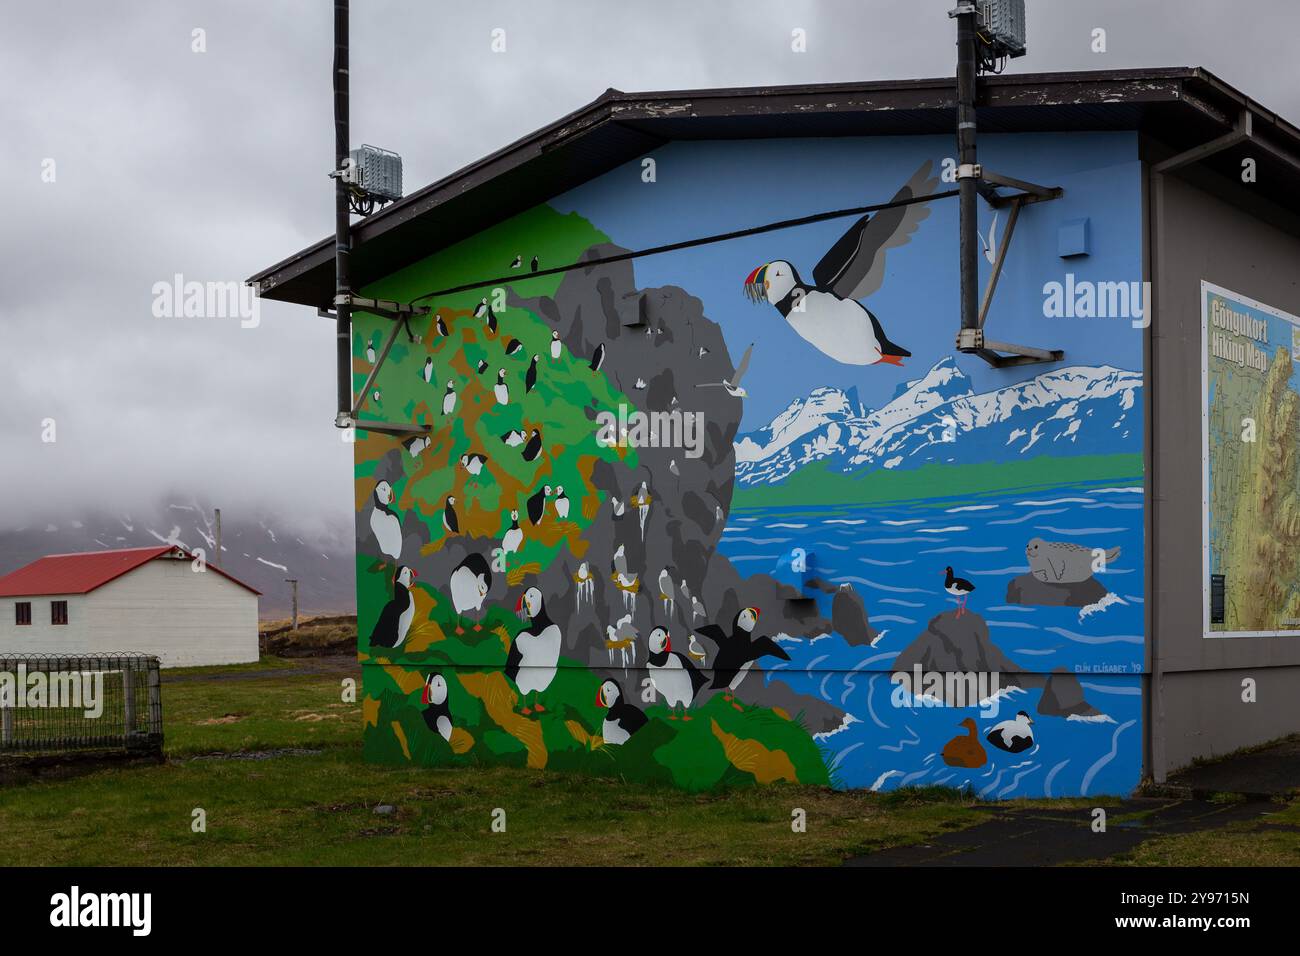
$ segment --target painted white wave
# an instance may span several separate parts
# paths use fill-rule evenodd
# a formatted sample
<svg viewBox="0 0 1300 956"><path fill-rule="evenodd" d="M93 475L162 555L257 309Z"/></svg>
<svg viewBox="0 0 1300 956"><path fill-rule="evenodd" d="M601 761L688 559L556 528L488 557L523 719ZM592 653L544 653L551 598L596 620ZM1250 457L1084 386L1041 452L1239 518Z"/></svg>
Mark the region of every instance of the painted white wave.
<svg viewBox="0 0 1300 956"><path fill-rule="evenodd" d="M1110 606L1114 604L1127 605L1125 601L1117 595L1108 591L1100 600L1091 604L1084 606L1079 610L1078 619L1081 622L1090 615L1104 611Z"/></svg>

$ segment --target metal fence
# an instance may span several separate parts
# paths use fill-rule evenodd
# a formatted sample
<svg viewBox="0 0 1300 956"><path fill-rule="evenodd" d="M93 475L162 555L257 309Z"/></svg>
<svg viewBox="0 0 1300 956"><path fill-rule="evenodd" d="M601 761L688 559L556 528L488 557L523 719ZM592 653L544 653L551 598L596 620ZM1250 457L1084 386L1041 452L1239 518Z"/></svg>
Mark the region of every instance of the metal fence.
<svg viewBox="0 0 1300 956"><path fill-rule="evenodd" d="M129 653L83 655L0 654L0 754L44 754L83 751L161 751L163 736L159 658L149 655Z"/></svg>

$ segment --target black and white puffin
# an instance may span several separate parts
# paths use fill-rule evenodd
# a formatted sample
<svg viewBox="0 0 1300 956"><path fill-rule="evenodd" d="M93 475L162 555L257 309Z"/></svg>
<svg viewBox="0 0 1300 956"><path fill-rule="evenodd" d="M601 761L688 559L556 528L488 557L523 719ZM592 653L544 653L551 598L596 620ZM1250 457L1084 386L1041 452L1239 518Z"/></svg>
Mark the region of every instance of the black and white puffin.
<svg viewBox="0 0 1300 956"><path fill-rule="evenodd" d="M496 383L494 386L494 394L497 404L506 406L509 402L509 388L505 380L506 373L505 369L499 369Z"/></svg>
<svg viewBox="0 0 1300 956"><path fill-rule="evenodd" d="M449 587L453 608L457 615L464 615L469 611L481 612L483 604L492 585L493 576L489 562L480 554L471 552L456 566L449 577ZM463 635L464 630L458 620L455 632ZM474 625L474 631L482 631L481 621Z"/></svg>
<svg viewBox="0 0 1300 956"><path fill-rule="evenodd" d="M552 362L558 361L561 357L562 347L558 331L553 330L550 346L550 355Z"/></svg>
<svg viewBox="0 0 1300 956"><path fill-rule="evenodd" d="M542 594L538 588L530 587L520 597L515 610L528 621L527 626L514 637L507 658L505 674L519 690L523 705L521 713L527 715L533 712L542 713L546 710L536 699L536 695L545 691L555 677L562 638L560 629L549 617L545 609ZM527 698L530 694L534 697L530 708Z"/></svg>
<svg viewBox="0 0 1300 956"><path fill-rule="evenodd" d="M489 304L486 308L486 328L489 335L495 335L498 328L498 318Z"/></svg>
<svg viewBox="0 0 1300 956"><path fill-rule="evenodd" d="M518 552L522 546L524 538L523 532L518 523L518 510L512 510L510 514L511 526L505 533L502 540L502 550L505 555Z"/></svg>
<svg viewBox="0 0 1300 956"><path fill-rule="evenodd" d="M470 453L461 456L459 463L474 480L474 484L478 484L477 480L482 471L487 458L486 456L478 453Z"/></svg>
<svg viewBox="0 0 1300 956"><path fill-rule="evenodd" d="M517 254L514 258L511 264L510 269L517 269L521 267L522 263L522 254Z"/></svg>
<svg viewBox="0 0 1300 956"><path fill-rule="evenodd" d="M402 442L403 446L412 458L418 457L431 443L431 437L427 435L417 435Z"/></svg>
<svg viewBox="0 0 1300 956"><path fill-rule="evenodd" d="M531 272L537 272L539 268L539 256L533 256L531 260L530 267Z"/></svg>
<svg viewBox="0 0 1300 956"><path fill-rule="evenodd" d="M540 356L533 355L528 369L525 375L525 392L530 393L536 385L537 381L537 364Z"/></svg>
<svg viewBox="0 0 1300 956"><path fill-rule="evenodd" d="M539 524L545 514L546 500L552 495L552 489L550 485L545 485L526 501L526 511L529 521L534 525Z"/></svg>
<svg viewBox="0 0 1300 956"><path fill-rule="evenodd" d="M958 599L958 603L955 617L960 617L965 611L969 594L975 590L975 585L964 578L954 577L952 566L947 566L944 572L946 576L944 589L950 595Z"/></svg>
<svg viewBox="0 0 1300 956"><path fill-rule="evenodd" d="M570 501L562 486L557 486L554 501L554 506L557 517L561 520L567 520L569 515Z"/></svg>
<svg viewBox="0 0 1300 956"><path fill-rule="evenodd" d="M445 416L453 413L456 405L456 395L454 381L449 380L443 397L442 410L442 414Z"/></svg>
<svg viewBox="0 0 1300 956"><path fill-rule="evenodd" d="M602 342L595 349L589 366L592 372L598 372L603 364L605 356L605 346Z"/></svg>
<svg viewBox="0 0 1300 956"><path fill-rule="evenodd" d="M431 357L428 356L420 374L425 383L431 383L433 375L433 361Z"/></svg>
<svg viewBox="0 0 1300 956"><path fill-rule="evenodd" d="M531 436L521 452L524 461L531 462L537 459L541 452L542 446L541 434L539 428L533 428Z"/></svg>
<svg viewBox="0 0 1300 956"><path fill-rule="evenodd" d="M997 724L985 735L988 742L999 749L1012 753L1019 753L1029 749L1035 744L1031 726L1034 722L1025 711L1019 711L1015 717Z"/></svg>
<svg viewBox="0 0 1300 956"><path fill-rule="evenodd" d="M733 622L732 632L729 636L717 624L708 624L695 630L714 642L718 649L713 662L714 679L710 688L724 691L723 698L739 709L743 709L734 701L734 693L747 675L752 665L762 657L773 656L789 662L790 657L781 646L767 636L752 637L760 614L758 608L746 607L738 612Z"/></svg>
<svg viewBox="0 0 1300 956"><path fill-rule="evenodd" d="M792 263L779 259L757 267L744 282L745 292L754 302L767 302L775 306L797 334L826 355L844 364L865 366L880 363L899 365L912 353L889 340L876 316L857 300L870 296L881 288L886 274L886 255L889 250L904 245L930 212L927 202L885 209L858 219L815 265L812 285L802 280ZM930 176L931 163L927 160L894 197L896 202L932 193L939 180Z"/></svg>
<svg viewBox="0 0 1300 956"><path fill-rule="evenodd" d="M523 348L523 345L521 341L515 338L510 338L506 344L505 349L505 354L508 356L513 356L520 352Z"/></svg>
<svg viewBox="0 0 1300 956"><path fill-rule="evenodd" d="M649 653L647 667L649 678L657 691L673 711L669 716L670 720L677 719L676 707L681 706L682 710L681 719L688 721L692 719L685 711L691 706L697 693L708 681L708 677L702 672L685 656L672 650L670 634L662 627L658 626L651 631L648 639Z"/></svg>
<svg viewBox="0 0 1300 956"><path fill-rule="evenodd" d="M413 569L400 565L394 578L394 596L383 608L371 634L370 643L372 647L396 648L404 642L408 633L414 613L414 603L410 590L413 580L417 576Z"/></svg>
<svg viewBox="0 0 1300 956"><path fill-rule="evenodd" d="M440 672L431 672L426 678L422 694L422 703L425 707L423 714L423 719L430 730L440 735L445 740L450 742L453 726L449 707L447 682Z"/></svg>
<svg viewBox="0 0 1300 956"><path fill-rule="evenodd" d="M390 483L384 479L376 483L372 496L372 509L369 521L372 532L382 553L395 560L400 559L402 544L401 518L392 507L394 492Z"/></svg>
<svg viewBox="0 0 1300 956"><path fill-rule="evenodd" d="M500 435L500 441L510 447L516 447L523 444L527 438L523 432L514 429Z"/></svg>
<svg viewBox="0 0 1300 956"><path fill-rule="evenodd" d="M482 297L478 305L476 306L473 314L475 319L483 319L489 311L488 303L486 297Z"/></svg>
<svg viewBox="0 0 1300 956"><path fill-rule="evenodd" d="M489 368L489 364L486 359L480 359L476 365L476 372L481 375Z"/></svg>
<svg viewBox="0 0 1300 956"><path fill-rule="evenodd" d="M459 529L458 516L454 506L456 501L454 496L449 495L446 500L444 508L443 521L444 527L450 534L459 534Z"/></svg>
<svg viewBox="0 0 1300 956"><path fill-rule="evenodd" d="M641 709L623 699L621 689L618 683L611 679L607 679L599 686L596 698L596 705L607 710L602 726L602 738L605 744L622 745L647 723L647 717Z"/></svg>
<svg viewBox="0 0 1300 956"><path fill-rule="evenodd" d="M442 316L439 314L435 316L435 327L438 335L445 338L449 336L449 330Z"/></svg>

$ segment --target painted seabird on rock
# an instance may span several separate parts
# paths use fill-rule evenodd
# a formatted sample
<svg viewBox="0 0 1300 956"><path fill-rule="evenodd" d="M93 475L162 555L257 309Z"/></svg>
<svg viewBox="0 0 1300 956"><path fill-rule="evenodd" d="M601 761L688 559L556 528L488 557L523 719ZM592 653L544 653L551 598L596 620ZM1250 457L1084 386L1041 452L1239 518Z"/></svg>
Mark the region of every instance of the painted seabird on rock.
<svg viewBox="0 0 1300 956"><path fill-rule="evenodd" d="M452 572L449 579L449 588L453 607L457 615L463 615L470 611L481 612L485 600L492 584L492 572L489 563L482 555L472 552L463 559ZM459 619L454 633L464 634ZM482 631L481 621L474 625L474 631Z"/></svg>
<svg viewBox="0 0 1300 956"><path fill-rule="evenodd" d="M611 745L622 745L647 723L647 718L641 709L623 699L620 685L612 679L607 679L600 685L596 697L596 705L606 710L606 714L602 724L602 738L605 743Z"/></svg>
<svg viewBox="0 0 1300 956"><path fill-rule="evenodd" d="M422 693L423 719L430 730L438 734L450 743L453 727L448 701L448 690L446 680L440 672L432 672L427 676Z"/></svg>
<svg viewBox="0 0 1300 956"><path fill-rule="evenodd" d="M414 601L410 592L413 580L418 575L410 568L400 565L394 578L394 589L393 598L383 607L370 636L371 647L395 648L401 645L407 637L414 613Z"/></svg>
<svg viewBox="0 0 1300 956"><path fill-rule="evenodd" d="M516 635L511 644L506 663L505 674L517 687L521 696L522 714L542 713L546 710L535 697L547 689L555 677L562 638L560 628L548 617L540 589L531 586L520 597L515 610L528 621L526 627ZM528 702L529 694L533 697L531 709Z"/></svg>
<svg viewBox="0 0 1300 956"><path fill-rule="evenodd" d="M401 519L392 507L394 493L390 483L384 479L376 483L372 496L372 509L369 522L373 534L381 552L395 560L400 559L402 543Z"/></svg>
<svg viewBox="0 0 1300 956"><path fill-rule="evenodd" d="M884 284L886 252L907 243L920 223L930 214L927 202L879 210L856 221L815 266L811 286L803 280L790 262L778 259L757 267L745 281L745 293L756 302L766 301L776 307L795 332L819 350L839 362L851 365L900 364L912 353L889 340L877 317L857 300L873 295ZM931 194L939 180L930 176L931 163L927 160L893 198L895 202Z"/></svg>
<svg viewBox="0 0 1300 956"><path fill-rule="evenodd" d="M972 582L963 578L955 577L951 566L947 566L944 571L945 577L945 591L950 595L958 599L958 603L955 616L960 617L965 613L968 596L976 589Z"/></svg>

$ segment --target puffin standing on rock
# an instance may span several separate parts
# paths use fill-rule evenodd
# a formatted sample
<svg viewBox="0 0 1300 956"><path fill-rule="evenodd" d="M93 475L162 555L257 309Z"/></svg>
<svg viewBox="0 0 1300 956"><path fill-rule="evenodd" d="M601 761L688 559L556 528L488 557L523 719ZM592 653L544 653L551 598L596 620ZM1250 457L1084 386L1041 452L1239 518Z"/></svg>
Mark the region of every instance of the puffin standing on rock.
<svg viewBox="0 0 1300 956"><path fill-rule="evenodd" d="M396 648L402 644L406 638L414 615L414 603L410 590L413 580L417 576L414 570L405 566L399 566L394 579L394 597L384 606L372 631L370 641L371 647Z"/></svg>
<svg viewBox="0 0 1300 956"><path fill-rule="evenodd" d="M562 638L560 628L547 616L542 595L537 587L529 587L519 599L515 610L529 622L513 639L507 658L505 674L517 687L524 703L521 713L526 716L533 712L544 713L545 709L536 699L536 695L546 690L555 677ZM533 697L532 707L527 703L530 693Z"/></svg>
<svg viewBox="0 0 1300 956"><path fill-rule="evenodd" d="M621 689L618 683L611 679L606 679L599 688L596 697L596 705L606 709L606 715L602 724L602 739L607 745L622 745L647 723L647 718L641 709L623 699Z"/></svg>

